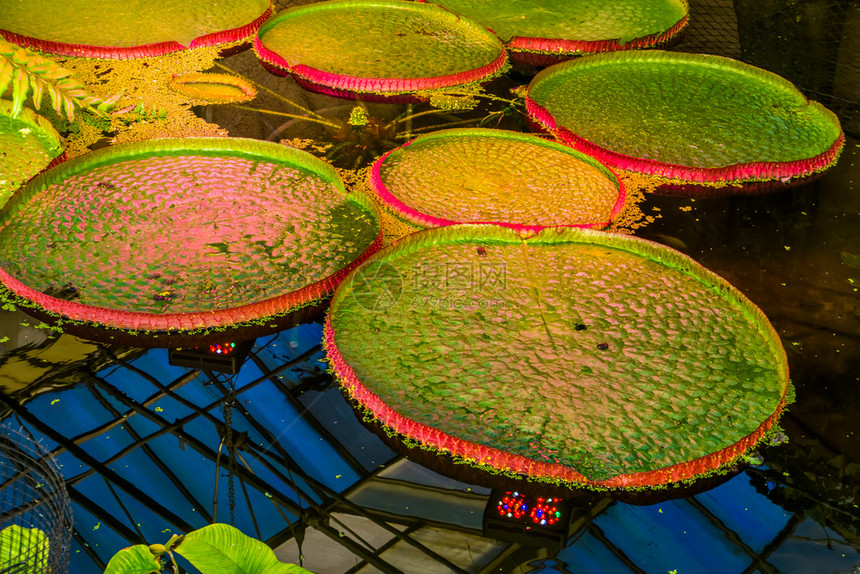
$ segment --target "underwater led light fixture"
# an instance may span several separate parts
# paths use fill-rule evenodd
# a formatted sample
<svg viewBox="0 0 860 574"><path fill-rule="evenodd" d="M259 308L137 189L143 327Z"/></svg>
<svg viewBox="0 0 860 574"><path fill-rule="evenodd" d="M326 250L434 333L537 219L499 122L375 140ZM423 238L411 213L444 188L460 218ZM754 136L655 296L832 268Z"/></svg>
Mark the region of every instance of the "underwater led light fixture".
<svg viewBox="0 0 860 574"><path fill-rule="evenodd" d="M156 2L136 0L37 0L24 2L4 2L0 15L0 34L11 42L51 54L89 58L122 59L150 57L191 48L233 44L250 38L271 12L270 0L161 0Z"/></svg>
<svg viewBox="0 0 860 574"><path fill-rule="evenodd" d="M300 84L309 89L340 97L420 99L415 93L486 81L500 72L508 62L504 46L493 34L470 19L461 17L436 5L394 0L333 0L291 8L275 14L260 27L254 45L258 57L271 72L282 75L291 74Z"/></svg>
<svg viewBox="0 0 860 574"><path fill-rule="evenodd" d="M838 117L818 103L807 99L794 85L779 76L741 62L717 56L651 51L633 51L587 56L552 66L538 73L529 84L526 104L530 117L541 127L608 166L662 179L664 192L709 195L777 190L809 180L835 164L845 141Z"/></svg>
<svg viewBox="0 0 860 574"><path fill-rule="evenodd" d="M0 210L0 277L6 289L6 298L25 310L59 323L64 330L111 342L168 347L194 347L205 343L258 336L257 332L278 328L292 313L314 308L329 295L346 272L379 246L381 241L376 208L370 201L347 193L335 169L308 153L274 143L238 138L190 138L142 141L110 147L70 160L34 178ZM57 293L74 293L74 299L59 297Z"/></svg>
<svg viewBox="0 0 860 574"><path fill-rule="evenodd" d="M172 365L233 374L237 374L248 357L257 339L236 342L232 341L215 341L204 347L190 348L170 349L168 353L168 363Z"/></svg>
<svg viewBox="0 0 860 574"><path fill-rule="evenodd" d="M420 136L407 144L386 154L373 164L369 180L370 186L384 208L396 217L413 226L422 228L461 223L494 223L520 229L536 230L548 226L606 227L620 212L625 202L624 186L611 171L592 158L565 145L528 134L490 129L451 129Z"/></svg>
<svg viewBox="0 0 860 574"><path fill-rule="evenodd" d="M546 0L539 2L531 0L435 0L434 3L475 20L492 31L503 40L513 61L529 64L544 65L581 55L610 51L649 48L669 45L679 38L687 23L689 8L687 0L616 0L609 2L602 0Z"/></svg>
<svg viewBox="0 0 860 574"><path fill-rule="evenodd" d="M378 252L341 282L332 299L324 333L327 355L344 391L368 423L405 449L420 447L495 474L578 489L637 489L679 483L725 470L769 433L790 394L786 357L778 336L761 311L731 285L686 256L664 246L630 236L569 227L522 232L496 225L451 225L417 232Z"/></svg>
<svg viewBox="0 0 860 574"><path fill-rule="evenodd" d="M54 162L62 161L64 154L60 135L49 121L28 108L22 108L15 117L11 117L14 105L12 101L0 99L0 207L4 204L14 192L28 180Z"/></svg>
<svg viewBox="0 0 860 574"><path fill-rule="evenodd" d="M493 490L488 498L482 521L482 528L485 536L526 544L545 545L549 542L554 542L559 545L564 544L568 538L572 514L573 498L562 499L550 496L538 496L515 491L507 491Z"/></svg>

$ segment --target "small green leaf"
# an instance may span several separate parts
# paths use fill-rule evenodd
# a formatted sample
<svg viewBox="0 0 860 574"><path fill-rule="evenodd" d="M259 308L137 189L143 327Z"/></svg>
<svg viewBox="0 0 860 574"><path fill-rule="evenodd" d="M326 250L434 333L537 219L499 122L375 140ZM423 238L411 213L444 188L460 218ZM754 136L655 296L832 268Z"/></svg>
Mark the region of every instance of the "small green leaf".
<svg viewBox="0 0 860 574"><path fill-rule="evenodd" d="M369 119L367 111L364 107L360 106L355 106L351 111L348 123L353 126L364 126L368 124Z"/></svg>
<svg viewBox="0 0 860 574"><path fill-rule="evenodd" d="M224 524L213 524L189 533L173 549L180 554L203 574L220 574L229 572L231 574L311 574L310 572L297 566L284 564L279 561L271 548L262 542L248 536L232 526Z"/></svg>
<svg viewBox="0 0 860 574"><path fill-rule="evenodd" d="M849 252L841 252L841 257L843 262L850 267L855 268L860 268L860 255L848 253Z"/></svg>
<svg viewBox="0 0 860 574"><path fill-rule="evenodd" d="M43 95L44 82L39 78L35 76L31 78L31 84L33 91L32 97L34 108L38 111L40 108Z"/></svg>
<svg viewBox="0 0 860 574"><path fill-rule="evenodd" d="M157 574L162 572L162 565L158 559L152 554L146 545L138 544L121 550L114 555L108 564L104 574Z"/></svg>
<svg viewBox="0 0 860 574"><path fill-rule="evenodd" d="M2 96L12 81L12 77L14 68L11 62L5 58L0 58L0 96Z"/></svg>
<svg viewBox="0 0 860 574"><path fill-rule="evenodd" d="M23 69L18 69L13 78L13 106L11 112L11 117L16 117L20 112L29 91L29 78Z"/></svg>
<svg viewBox="0 0 860 574"><path fill-rule="evenodd" d="M59 114L62 114L62 103L60 94L56 87L52 84L48 83L47 85L49 96L50 94L53 109Z"/></svg>
<svg viewBox="0 0 860 574"><path fill-rule="evenodd" d="M65 110L65 115L69 122L74 121L75 111L75 107L74 102L71 98L64 94L63 98L63 102Z"/></svg>

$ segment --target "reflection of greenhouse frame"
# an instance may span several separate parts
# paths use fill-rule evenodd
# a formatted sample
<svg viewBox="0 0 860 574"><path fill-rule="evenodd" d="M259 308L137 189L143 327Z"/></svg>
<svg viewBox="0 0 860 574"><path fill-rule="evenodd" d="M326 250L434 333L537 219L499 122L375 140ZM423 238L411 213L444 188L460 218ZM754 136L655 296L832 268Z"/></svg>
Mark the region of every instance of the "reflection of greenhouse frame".
<svg viewBox="0 0 860 574"><path fill-rule="evenodd" d="M344 391L368 420L408 447L419 446L494 473L575 488L610 489L638 489L676 484L725 471L768 435L793 394L784 350L778 336L762 312L727 282L684 255L657 244L627 236L570 228L555 228L524 236L500 226L458 225L418 232L377 253L371 260L409 266L424 251L433 253L447 246L438 257L468 256L476 244L491 252L507 246L528 248L528 252L570 244L598 254L596 269L605 268L604 260L640 259L649 276L655 273L655 263L668 275L683 279L656 300L665 303L679 290L696 288L694 299L721 300L723 307L700 319L690 341L728 344L744 341L742 365L722 364L734 374L711 368L708 358L687 370L677 368L682 358L698 360L701 355L675 350L666 361L645 360L657 352L657 334L678 324L679 318L655 319L654 332L644 338L612 339L612 328L641 330L640 323L601 323L602 312L581 317L576 325L556 317L549 326L542 309L536 321L570 342L571 368L583 371L545 374L543 391L561 392L556 376L576 385L576 400L553 425L554 431L537 430L543 449L557 453L548 458L524 443L533 433L515 421L530 419L510 418L514 408L497 371L510 364L501 355L466 364L466 359L478 353L479 338L455 339L445 317L463 327L476 319L474 314L419 313L408 305L409 295L384 315L367 316L351 303L349 277L334 294L326 323L325 344L330 363ZM386 366L381 340L400 341L398 328L416 341L425 330L432 344L411 348L416 355L430 357L418 367L428 380L406 371L402 380ZM554 438L567 421L586 415L576 405L598 396L608 402L582 428ZM517 292L528 292L522 287L505 291L514 293L512 303L474 328L477 333L509 316L508 308L522 310L526 307ZM738 410L728 414L715 405L694 402L704 393L720 397L719 406L734 409L737 400L759 414L744 417ZM642 460L640 451L626 445L616 453L613 448L639 435L636 445L653 444L658 451ZM610 307L623 299L588 297L581 291L576 301L591 310L599 301ZM533 399L544 394L533 381L527 390L529 410L560 407L535 403ZM586 438L610 422L616 435L593 443ZM465 369L448 379L427 367L437 364ZM525 364L551 364L548 351L522 359ZM699 336L699 326L714 332L732 324L731 335ZM482 418L487 411L501 414L498 429ZM396 366L403 370L405 348L399 345ZM619 380L605 380L615 369L627 369ZM490 338L493 349L516 340ZM611 403L635 415L622 420ZM636 299L624 317L645 317L635 309ZM554 348L531 337L529 347ZM705 356L717 357L720 349L707 346ZM671 368L671 380L652 380ZM633 264L624 267L624 273L639 277ZM633 362L653 375L640 375ZM558 284L560 276L551 275L547 283ZM554 317L563 310L547 306ZM753 341L760 352L751 357ZM502 362L495 371L485 365ZM442 355L434 350L441 345L447 349ZM478 432L481 439L462 438ZM530 266L540 262L529 254ZM559 296L541 292L539 298ZM440 412L436 400L446 401ZM672 396L663 403L652 399ZM470 376L473 367L482 373ZM631 462L634 451L638 465Z"/></svg>

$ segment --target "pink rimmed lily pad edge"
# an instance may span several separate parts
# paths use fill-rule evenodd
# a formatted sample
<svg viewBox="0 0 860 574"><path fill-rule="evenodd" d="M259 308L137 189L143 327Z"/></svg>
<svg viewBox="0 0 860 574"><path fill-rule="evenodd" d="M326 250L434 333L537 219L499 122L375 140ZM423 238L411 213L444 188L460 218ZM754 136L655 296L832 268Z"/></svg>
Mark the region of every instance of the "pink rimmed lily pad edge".
<svg viewBox="0 0 860 574"><path fill-rule="evenodd" d="M750 183L775 182L786 182L793 179L803 179L826 170L835 164L844 146L845 136L838 119L830 110L804 96L789 82L776 74L755 68L728 58L690 54L673 54L692 60L706 57L720 61L735 69L778 84L784 89L791 89L809 105L815 105L822 113L823 118L838 127L838 134L828 149L812 157L796 160L769 162L746 162L716 167L693 167L645 158L639 158L606 149L574 133L568 128L558 124L552 113L534 99L531 92L535 79L529 86L525 100L527 114L537 129L548 132L566 144L615 169L660 177L681 185L704 186L729 186ZM559 64L559 66L577 65L577 61ZM552 67L541 73L550 73ZM659 53L650 52L655 58Z"/></svg>
<svg viewBox="0 0 860 574"><path fill-rule="evenodd" d="M595 40L582 40L520 36L515 36L506 42L505 46L512 61L516 63L544 66L581 55L624 50L635 50L670 46L680 39L680 35L685 29L688 23L688 14L685 14L682 18L667 30L647 35L622 43L617 39ZM428 0L417 0L422 3L433 3Z"/></svg>
<svg viewBox="0 0 860 574"><path fill-rule="evenodd" d="M408 445L413 445L487 471L539 483L549 483L570 488L586 488L597 491L660 488L692 482L700 478L724 472L779 428L777 423L786 406L794 401L794 389L789 379L787 358L778 335L762 311L725 280L705 268L691 258L657 243L625 235L584 229L555 227L536 233L516 233L521 240L537 243L557 241L557 237L567 234L580 234L591 238L590 242L622 248L638 243L644 255L653 250L651 258L682 271L702 281L705 286L719 290L742 310L763 332L777 357L782 387L781 397L773 413L758 425L753 432L732 444L712 453L682 463L647 471L619 474L605 480L591 480L569 466L539 461L455 437L430 426L419 423L399 413L364 384L346 360L337 345L337 334L332 318L339 300L349 291L345 287L351 285L352 273L345 278L333 296L324 325L324 344L330 371L335 375L343 391L363 414L365 421L380 426L383 431ZM399 250L414 251L435 243L434 230L426 230L414 234L377 252L369 261L383 261ZM459 225L455 227L477 237L496 231L493 241L498 241L501 234L512 230L492 225Z"/></svg>
<svg viewBox="0 0 860 574"><path fill-rule="evenodd" d="M251 22L237 28L209 33L193 39L187 47L175 41L170 41L130 47L110 46L96 46L84 44L72 44L39 39L0 29L0 33L8 42L50 54L71 57L105 59L131 59L155 57L190 49L232 44L248 40L273 13L271 6Z"/></svg>
<svg viewBox="0 0 860 574"><path fill-rule="evenodd" d="M339 282L383 245L383 236L381 228L373 241L357 258L328 277L308 284L297 290L261 301L231 308L177 313L156 314L104 308L52 297L30 287L0 266L0 299L22 308L32 308L57 319L60 324L69 323L130 332L202 333L215 329L248 327L314 304L331 295ZM168 153L183 151L190 153L235 153L244 157L274 161L292 161L309 169L302 161L309 160L318 168L314 173L330 181L348 201L355 201L368 210L379 221L378 207L358 194L348 193L333 168L303 151L257 140L240 138L188 138L135 142L104 148L40 173L21 189L14 205L9 204L0 211L0 224L13 217L18 205L34 194L43 184L67 172L74 173L79 163L95 166L107 163L114 159L128 159L127 150L140 148L136 157L147 157L161 152ZM280 152L276 154L261 151L262 146ZM244 149L233 149L244 142L250 147Z"/></svg>
<svg viewBox="0 0 860 574"><path fill-rule="evenodd" d="M269 26L277 24L277 14L260 27L255 35L253 45L255 52L262 63L270 72L281 76L292 75L301 86L330 96L351 98L356 96L375 95L394 99L384 101L403 102L421 101L425 99L415 93L485 82L504 71L508 63L508 55L501 41L496 38L499 44L499 55L492 61L477 68L447 75L410 78L384 78L355 76L330 72L318 69L296 62L292 62L265 46L261 38ZM475 27L495 37L491 32L475 23ZM319 4L310 6L309 10L325 9ZM435 9L450 12L441 7L433 5Z"/></svg>

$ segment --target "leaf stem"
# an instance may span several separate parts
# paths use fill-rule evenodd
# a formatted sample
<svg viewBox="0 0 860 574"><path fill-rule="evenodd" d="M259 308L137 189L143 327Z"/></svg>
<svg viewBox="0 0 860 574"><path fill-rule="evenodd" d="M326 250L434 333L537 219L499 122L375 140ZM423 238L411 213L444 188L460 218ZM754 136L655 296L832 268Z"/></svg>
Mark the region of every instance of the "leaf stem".
<svg viewBox="0 0 860 574"><path fill-rule="evenodd" d="M340 129L344 126L324 119L317 119L322 117L315 114L313 115L317 117L310 117L282 112L257 108L235 104L230 104L233 108L279 116L308 121L316 123L335 129Z"/></svg>
<svg viewBox="0 0 860 574"><path fill-rule="evenodd" d="M265 91L279 100L300 110L320 120L325 120L325 118L309 109L302 106L294 101L287 98L265 86L262 85L236 72L227 66L215 61L215 65L233 74L242 78L261 90Z"/></svg>

